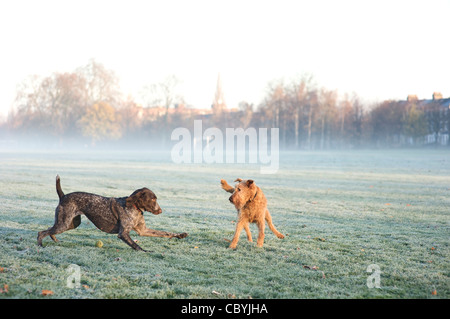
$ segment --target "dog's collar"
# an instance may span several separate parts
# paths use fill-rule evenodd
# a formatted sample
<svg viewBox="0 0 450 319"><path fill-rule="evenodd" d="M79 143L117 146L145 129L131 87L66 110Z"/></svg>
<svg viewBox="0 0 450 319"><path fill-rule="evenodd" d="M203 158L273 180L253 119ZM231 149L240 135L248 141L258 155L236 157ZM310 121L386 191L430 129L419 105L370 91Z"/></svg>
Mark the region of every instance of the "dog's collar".
<svg viewBox="0 0 450 319"><path fill-rule="evenodd" d="M256 197L258 193L258 192L257 190L253 198L248 201L248 202L252 202Z"/></svg>
<svg viewBox="0 0 450 319"><path fill-rule="evenodd" d="M248 200L245 204L244 207L246 206L253 201L256 197L258 193L259 192L256 192L253 198Z"/></svg>
<svg viewBox="0 0 450 319"><path fill-rule="evenodd" d="M143 211L134 204L133 203L133 207L141 212L142 215L143 213Z"/></svg>

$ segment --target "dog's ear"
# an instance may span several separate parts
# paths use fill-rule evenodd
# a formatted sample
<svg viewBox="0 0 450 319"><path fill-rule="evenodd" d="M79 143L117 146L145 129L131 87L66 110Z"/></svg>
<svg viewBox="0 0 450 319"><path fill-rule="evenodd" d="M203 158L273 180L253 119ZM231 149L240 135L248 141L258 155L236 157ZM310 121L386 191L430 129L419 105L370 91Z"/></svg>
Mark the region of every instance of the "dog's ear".
<svg viewBox="0 0 450 319"><path fill-rule="evenodd" d="M129 196L126 200L126 207L131 208L136 203L137 199L135 195L133 195Z"/></svg>
<svg viewBox="0 0 450 319"><path fill-rule="evenodd" d="M234 182L240 182L243 180L241 178L237 178Z"/></svg>
<svg viewBox="0 0 450 319"><path fill-rule="evenodd" d="M246 183L247 187L250 189L251 193L250 192L250 197L249 201L251 202L252 201L256 198L258 188L257 190L257 188L253 180L247 180Z"/></svg>
<svg viewBox="0 0 450 319"><path fill-rule="evenodd" d="M145 189L139 189L132 193L126 200L126 207L130 208L134 206L141 207L142 205L142 197L144 192L142 191Z"/></svg>

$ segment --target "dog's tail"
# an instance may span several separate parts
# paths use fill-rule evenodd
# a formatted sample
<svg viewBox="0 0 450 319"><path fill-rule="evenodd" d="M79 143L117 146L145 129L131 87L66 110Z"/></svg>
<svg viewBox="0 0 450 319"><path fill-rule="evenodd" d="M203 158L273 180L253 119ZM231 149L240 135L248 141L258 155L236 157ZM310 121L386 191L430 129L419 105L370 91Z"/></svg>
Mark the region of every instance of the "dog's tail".
<svg viewBox="0 0 450 319"><path fill-rule="evenodd" d="M228 192L233 193L235 188L230 186L225 180L221 179L221 183L222 189L223 189Z"/></svg>
<svg viewBox="0 0 450 319"><path fill-rule="evenodd" d="M60 200L61 200L64 195L64 194L61 187L60 182L60 177L58 174L56 177L56 190Z"/></svg>

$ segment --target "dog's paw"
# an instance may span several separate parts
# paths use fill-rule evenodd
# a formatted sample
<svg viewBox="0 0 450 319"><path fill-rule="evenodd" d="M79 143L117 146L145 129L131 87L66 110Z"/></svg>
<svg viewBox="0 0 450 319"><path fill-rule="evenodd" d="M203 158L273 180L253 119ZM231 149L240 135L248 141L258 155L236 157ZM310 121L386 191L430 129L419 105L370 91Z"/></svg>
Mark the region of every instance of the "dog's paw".
<svg viewBox="0 0 450 319"><path fill-rule="evenodd" d="M286 237L284 235L280 233L281 234L277 234L277 237L281 239L284 239Z"/></svg>
<svg viewBox="0 0 450 319"><path fill-rule="evenodd" d="M180 239L185 238L188 236L188 233L181 233L176 235L175 236L175 237Z"/></svg>

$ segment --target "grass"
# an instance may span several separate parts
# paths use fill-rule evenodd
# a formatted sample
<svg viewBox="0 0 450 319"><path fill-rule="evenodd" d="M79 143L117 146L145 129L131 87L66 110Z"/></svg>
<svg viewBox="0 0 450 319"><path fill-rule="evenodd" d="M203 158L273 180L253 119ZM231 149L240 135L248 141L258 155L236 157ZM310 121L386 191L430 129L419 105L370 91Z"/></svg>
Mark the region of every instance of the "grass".
<svg viewBox="0 0 450 319"><path fill-rule="evenodd" d="M450 298L449 261L450 155L449 151L409 151L315 152L281 153L278 174L260 175L258 165L228 165L173 164L166 153L136 152L132 153L106 152L80 154L72 152L43 152L39 153L7 152L0 155L0 298L289 298ZM188 232L190 236L182 240L133 236L142 247L154 251L148 254L134 251L116 237L99 231L84 216L79 228L59 235L60 243L53 243L47 236L42 249L36 246L37 232L53 225L54 210L58 202L54 182L56 174L60 174L64 193L80 190L108 196L124 196L145 185L157 194L163 214L156 216L146 214L147 225L152 228L176 232ZM227 248L234 232L236 214L219 182L222 177L230 182L237 177L252 178L265 191L274 223L279 231L288 235L281 241L267 229L263 249L247 241L243 231L236 251ZM81 266L80 289L67 288L68 267L72 264ZM373 263L380 267L380 288L367 288L367 267ZM52 290L53 296L41 296L42 289ZM103 248L95 247L96 240L103 240ZM256 226L252 225L253 238L257 236Z"/></svg>

